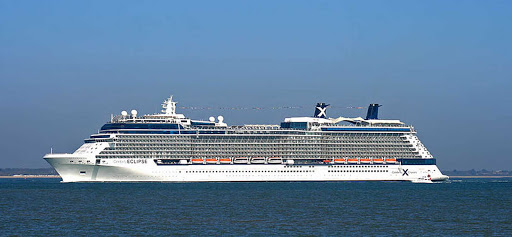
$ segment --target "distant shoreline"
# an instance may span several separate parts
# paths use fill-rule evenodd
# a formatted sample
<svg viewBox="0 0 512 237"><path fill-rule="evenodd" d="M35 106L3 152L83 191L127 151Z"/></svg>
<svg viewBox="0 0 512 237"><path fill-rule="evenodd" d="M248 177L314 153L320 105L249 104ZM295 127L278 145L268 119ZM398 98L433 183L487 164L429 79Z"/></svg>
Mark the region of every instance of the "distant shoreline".
<svg viewBox="0 0 512 237"><path fill-rule="evenodd" d="M11 176L0 176L0 178L7 179L14 179L18 178L18 179L35 178L62 178L58 175L15 175Z"/></svg>

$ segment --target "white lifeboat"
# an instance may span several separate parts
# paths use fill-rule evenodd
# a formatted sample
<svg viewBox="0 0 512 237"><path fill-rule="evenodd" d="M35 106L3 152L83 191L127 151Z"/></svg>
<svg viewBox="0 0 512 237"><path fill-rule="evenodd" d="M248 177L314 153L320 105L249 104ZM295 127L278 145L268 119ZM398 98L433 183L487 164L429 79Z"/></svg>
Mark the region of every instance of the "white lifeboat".
<svg viewBox="0 0 512 237"><path fill-rule="evenodd" d="M235 158L233 162L233 163L238 164L247 164L249 161L250 160L246 157L237 157L239 158Z"/></svg>
<svg viewBox="0 0 512 237"><path fill-rule="evenodd" d="M282 164L282 162L283 162L281 157L271 157L267 159L267 163L270 164Z"/></svg>
<svg viewBox="0 0 512 237"><path fill-rule="evenodd" d="M265 162L265 158L263 157L255 157L251 159L251 164L264 164Z"/></svg>

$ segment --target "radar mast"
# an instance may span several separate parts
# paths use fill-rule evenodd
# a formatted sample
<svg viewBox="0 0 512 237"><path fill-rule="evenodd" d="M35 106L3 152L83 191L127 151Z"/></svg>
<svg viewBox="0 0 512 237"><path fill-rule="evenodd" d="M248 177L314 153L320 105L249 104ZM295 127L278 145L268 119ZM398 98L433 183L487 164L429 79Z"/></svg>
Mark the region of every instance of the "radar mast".
<svg viewBox="0 0 512 237"><path fill-rule="evenodd" d="M162 107L163 108L162 111L164 113L167 115L176 115L176 103L178 102L173 102L172 99L173 96L171 95L168 99L163 102Z"/></svg>

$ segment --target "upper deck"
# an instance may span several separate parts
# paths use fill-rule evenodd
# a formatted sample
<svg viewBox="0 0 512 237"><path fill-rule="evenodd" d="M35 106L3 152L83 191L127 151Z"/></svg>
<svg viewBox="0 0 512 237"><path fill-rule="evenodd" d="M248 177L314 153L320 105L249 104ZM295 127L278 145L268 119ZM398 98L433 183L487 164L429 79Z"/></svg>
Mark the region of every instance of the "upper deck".
<svg viewBox="0 0 512 237"><path fill-rule="evenodd" d="M413 127L406 125L398 120L381 120L377 118L377 112L378 106L370 105L366 120L360 117L354 118L347 118L343 117L333 118L326 118L325 110L329 106L322 103L318 103L314 117L295 117L287 118L279 125L239 125L229 126L225 123L223 116L218 116L217 122L213 116L207 121L188 119L185 115L176 113L176 102L172 101L172 96L162 104L163 111L159 114L145 115L137 117L137 111L132 109L130 117L125 110L119 115L112 117L111 121L101 127L100 133L125 133L140 134L144 133L155 134L223 134L256 133L278 134L304 132L415 132Z"/></svg>

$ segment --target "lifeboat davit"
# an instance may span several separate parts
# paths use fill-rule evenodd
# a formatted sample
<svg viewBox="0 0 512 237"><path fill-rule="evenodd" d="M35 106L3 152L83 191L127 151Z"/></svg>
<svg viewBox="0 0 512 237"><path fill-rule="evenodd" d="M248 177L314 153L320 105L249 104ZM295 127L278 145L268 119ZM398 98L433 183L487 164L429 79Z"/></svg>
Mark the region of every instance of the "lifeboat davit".
<svg viewBox="0 0 512 237"><path fill-rule="evenodd" d="M192 159L192 163L195 164L201 164L205 161L202 159Z"/></svg>
<svg viewBox="0 0 512 237"><path fill-rule="evenodd" d="M334 159L334 162L337 163L345 163L346 159L342 158L344 159Z"/></svg>
<svg viewBox="0 0 512 237"><path fill-rule="evenodd" d="M385 160L387 164L388 163L397 163L397 160L394 158L390 158Z"/></svg>
<svg viewBox="0 0 512 237"><path fill-rule="evenodd" d="M282 158L280 157L271 157L267 159L267 163L272 164L282 164Z"/></svg>
<svg viewBox="0 0 512 237"><path fill-rule="evenodd" d="M220 158L219 161L222 165L223 164L231 163L231 159L229 158Z"/></svg>
<svg viewBox="0 0 512 237"><path fill-rule="evenodd" d="M358 163L358 159L347 159L348 163Z"/></svg>
<svg viewBox="0 0 512 237"><path fill-rule="evenodd" d="M373 163L383 163L384 161L384 159L380 158L375 158L374 160L373 158Z"/></svg>

